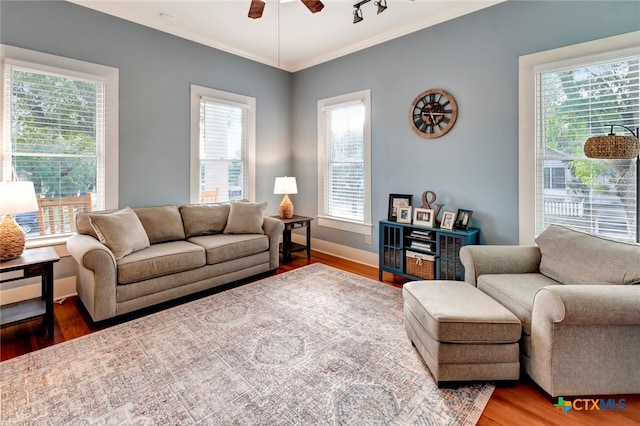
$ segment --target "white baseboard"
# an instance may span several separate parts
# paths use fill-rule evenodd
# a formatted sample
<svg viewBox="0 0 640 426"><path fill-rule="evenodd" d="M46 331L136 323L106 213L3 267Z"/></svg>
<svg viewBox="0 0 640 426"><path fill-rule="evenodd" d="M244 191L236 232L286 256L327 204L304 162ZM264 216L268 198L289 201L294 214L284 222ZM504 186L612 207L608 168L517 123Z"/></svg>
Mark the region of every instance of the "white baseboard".
<svg viewBox="0 0 640 426"><path fill-rule="evenodd" d="M312 238L311 241L311 249L334 256L377 268L379 259L378 254L326 241ZM301 244L306 245L306 235L292 233L292 241Z"/></svg>
<svg viewBox="0 0 640 426"><path fill-rule="evenodd" d="M10 288L0 291L0 305L9 304L40 297L41 295L41 285L39 282L34 284L30 284L13 288ZM66 297L72 296L77 294L76 289L76 276L57 279L54 282L54 300L57 300Z"/></svg>

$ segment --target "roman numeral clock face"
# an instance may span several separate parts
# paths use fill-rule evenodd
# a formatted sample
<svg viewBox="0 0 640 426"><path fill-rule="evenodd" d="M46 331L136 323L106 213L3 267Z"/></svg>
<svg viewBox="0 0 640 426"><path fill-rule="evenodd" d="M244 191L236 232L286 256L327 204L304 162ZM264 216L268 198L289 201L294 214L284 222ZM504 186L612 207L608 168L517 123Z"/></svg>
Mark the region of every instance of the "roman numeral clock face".
<svg viewBox="0 0 640 426"><path fill-rule="evenodd" d="M456 120L458 110L456 101L451 94L444 90L440 89L431 89L419 94L412 103L409 114L409 118L410 124L415 133L424 138L436 138L444 135L452 128Z"/></svg>

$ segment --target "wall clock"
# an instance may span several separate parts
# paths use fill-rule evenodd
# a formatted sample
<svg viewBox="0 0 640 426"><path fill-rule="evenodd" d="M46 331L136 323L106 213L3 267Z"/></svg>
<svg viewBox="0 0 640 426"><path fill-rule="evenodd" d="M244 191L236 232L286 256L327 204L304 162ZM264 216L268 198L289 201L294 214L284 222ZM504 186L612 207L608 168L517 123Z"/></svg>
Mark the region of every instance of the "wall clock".
<svg viewBox="0 0 640 426"><path fill-rule="evenodd" d="M424 138L436 138L444 135L452 128L456 120L458 111L457 104L453 96L447 91L440 89L429 89L416 97L411 105L409 113L409 120L411 127L415 133Z"/></svg>

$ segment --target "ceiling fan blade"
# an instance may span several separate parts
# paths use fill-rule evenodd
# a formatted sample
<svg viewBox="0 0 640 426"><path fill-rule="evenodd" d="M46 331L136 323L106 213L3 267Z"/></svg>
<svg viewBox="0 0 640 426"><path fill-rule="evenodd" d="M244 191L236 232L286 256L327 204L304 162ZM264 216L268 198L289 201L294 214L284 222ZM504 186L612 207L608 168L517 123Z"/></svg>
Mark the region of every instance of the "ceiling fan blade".
<svg viewBox="0 0 640 426"><path fill-rule="evenodd" d="M251 0L251 3L248 15L248 17L254 19L261 18L264 10L265 5L265 1L263 0Z"/></svg>
<svg viewBox="0 0 640 426"><path fill-rule="evenodd" d="M304 5L313 13L319 12L320 11L324 8L324 4L319 0L301 0Z"/></svg>

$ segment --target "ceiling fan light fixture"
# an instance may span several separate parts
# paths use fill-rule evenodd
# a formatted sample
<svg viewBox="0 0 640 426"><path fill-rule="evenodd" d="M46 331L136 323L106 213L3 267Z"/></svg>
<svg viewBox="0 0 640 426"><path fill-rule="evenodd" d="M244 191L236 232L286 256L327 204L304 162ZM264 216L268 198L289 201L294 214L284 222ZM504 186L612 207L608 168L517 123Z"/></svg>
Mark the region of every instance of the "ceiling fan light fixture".
<svg viewBox="0 0 640 426"><path fill-rule="evenodd" d="M386 0L379 0L374 3L375 6L377 6L377 14L379 14L387 9L387 5Z"/></svg>

